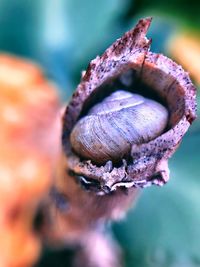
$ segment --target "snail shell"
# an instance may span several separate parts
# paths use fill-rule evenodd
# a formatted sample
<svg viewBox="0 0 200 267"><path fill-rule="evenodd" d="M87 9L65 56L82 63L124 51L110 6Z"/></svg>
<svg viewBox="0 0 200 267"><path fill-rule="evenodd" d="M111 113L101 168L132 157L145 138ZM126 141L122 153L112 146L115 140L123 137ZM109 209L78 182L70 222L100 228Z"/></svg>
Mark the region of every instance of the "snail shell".
<svg viewBox="0 0 200 267"><path fill-rule="evenodd" d="M145 143L155 138L163 132L167 124L168 118L168 111L164 106L157 102L144 97L127 91L119 90L107 97L100 103L91 108L87 115L78 121L72 131L70 138L71 144L75 152L82 157L86 159L90 159L94 162L100 164L104 163L109 160L118 161L124 157L130 152L132 144L138 144Z"/></svg>
<svg viewBox="0 0 200 267"><path fill-rule="evenodd" d="M118 188L143 187L154 184L163 186L169 179L168 160L176 150L189 127L196 117L196 90L189 77L188 73L184 71L180 65L161 54L151 53L150 48L151 40L147 39L146 34L151 22L151 17L140 20L134 28L127 32L115 42L101 55L91 61L78 86L66 108L63 118L62 144L67 164L66 170L74 177L83 177L85 184L96 184L97 191L101 193L111 192ZM108 92L106 88L130 90L130 88L138 89L143 84L148 87L155 94L165 101L169 113L168 120L165 109L163 116L163 109L159 104L153 105L151 100L143 99L143 103L120 109L118 104L109 103L109 111L102 115L97 105L85 117L81 116L91 102ZM108 102L104 99L100 110L105 112ZM113 169L111 161L104 162L110 159L118 162ZM120 162L120 158L126 159ZM94 109L97 109L96 115ZM165 127L167 120L167 129Z"/></svg>

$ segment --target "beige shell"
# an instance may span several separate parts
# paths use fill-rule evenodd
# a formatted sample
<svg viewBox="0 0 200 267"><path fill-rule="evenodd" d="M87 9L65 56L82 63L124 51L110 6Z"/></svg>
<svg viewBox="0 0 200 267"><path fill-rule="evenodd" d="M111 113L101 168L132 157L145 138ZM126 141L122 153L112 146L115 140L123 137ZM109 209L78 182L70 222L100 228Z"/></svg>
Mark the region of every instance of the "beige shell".
<svg viewBox="0 0 200 267"><path fill-rule="evenodd" d="M145 36L151 22L151 18L146 18L139 21L135 28L126 33L105 51L102 56L98 56L91 62L66 109L63 119L63 127L62 140L64 152L67 160L67 169L77 177L83 177L91 183L97 185L98 190L104 192L116 190L117 187L141 187L153 184L157 184L161 185L167 182L169 178L168 161L179 145L183 136L196 116L196 91L187 73L177 64L170 59L160 54L156 54L149 51L150 42ZM95 101L95 95L103 95L107 96L107 90L112 87L116 88L120 81L123 86L123 90L133 88L137 88L138 83L142 83L149 88L152 94L156 94L166 104L169 114L168 125L166 130L154 139L142 144L132 144L128 161L122 160L123 164L114 166L110 161L104 164L98 165L93 163L89 160L85 160L79 157L72 148L70 140L70 135L73 128L77 122L92 106Z"/></svg>
<svg viewBox="0 0 200 267"><path fill-rule="evenodd" d="M96 104L88 113L88 114L78 121L72 131L70 138L71 145L77 154L86 159L90 159L98 164L103 164L110 160L116 162L129 155L133 144L138 144L145 143L153 139L163 132L167 124L168 116L168 112L166 108L157 102L130 92L121 90L117 90L107 97L100 103Z"/></svg>

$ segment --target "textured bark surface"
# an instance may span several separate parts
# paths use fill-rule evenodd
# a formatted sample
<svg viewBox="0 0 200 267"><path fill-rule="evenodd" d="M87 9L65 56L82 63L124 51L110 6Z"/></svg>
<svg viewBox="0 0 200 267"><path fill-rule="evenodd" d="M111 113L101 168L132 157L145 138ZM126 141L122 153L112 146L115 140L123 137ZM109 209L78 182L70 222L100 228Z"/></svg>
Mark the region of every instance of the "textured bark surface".
<svg viewBox="0 0 200 267"><path fill-rule="evenodd" d="M134 188L130 188L129 195L125 189L118 190L110 194L98 195L96 191L88 190L84 183L79 180L76 180L66 172L68 169L65 156L60 159L60 168L59 168L56 176L56 180L51 192L49 201L43 211L49 216L44 215L46 222L42 230L43 234L49 243L51 243L57 246L61 243L68 244L79 243L83 239L87 237L90 232L95 231L105 223L105 221L113 220L117 220L124 217L127 209L134 203L138 195L138 189Z"/></svg>
<svg viewBox="0 0 200 267"><path fill-rule="evenodd" d="M119 187L141 187L148 186L152 184L162 185L169 180L168 160L175 151L179 145L183 136L196 116L196 103L195 101L196 91L188 75L181 67L168 58L160 54L155 54L149 51L150 42L145 36L152 19L148 18L139 21L135 28L128 32L120 39L119 39L100 56L93 60L91 62L66 109L63 120L63 133L62 140L68 166L75 176L81 176L86 177L93 181L97 181L100 192L105 193L104 187L108 191L112 191ZM132 148L129 162L116 167L112 167L108 169L108 164L100 166L95 165L92 161L86 160L82 160L72 151L69 138L70 133L77 121L83 114L86 107L90 105L95 94L106 94L107 86L111 86L116 80L120 80L125 89L131 77L133 86L139 81L143 83L151 89L152 93L156 93L166 105L170 114L168 126L165 132L153 140L147 143L139 145L133 145ZM129 74L130 70L132 74Z"/></svg>

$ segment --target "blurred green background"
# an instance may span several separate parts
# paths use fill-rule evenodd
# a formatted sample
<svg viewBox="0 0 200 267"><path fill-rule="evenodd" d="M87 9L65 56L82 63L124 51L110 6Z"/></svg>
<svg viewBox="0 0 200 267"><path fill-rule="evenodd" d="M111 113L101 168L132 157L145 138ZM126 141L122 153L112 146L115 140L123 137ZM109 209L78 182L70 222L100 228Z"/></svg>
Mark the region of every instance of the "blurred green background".
<svg viewBox="0 0 200 267"><path fill-rule="evenodd" d="M63 102L69 98L79 81L81 71L86 68L89 61L97 55L102 53L104 49L124 32L132 27L139 18L152 15L154 19L148 35L153 39L152 50L176 58L175 43L169 46L169 40L177 36L182 32L191 32L200 48L200 2L192 0L170 0L166 1L152 0L37 0L0 0L0 50L28 58L33 60L42 66L48 78L55 82L58 86L60 96ZM144 190L135 209L130 211L126 219L113 225L114 235L123 248L126 267L193 267L200 266L200 122L199 118L193 125L176 154L170 161L171 178L168 184L162 188L153 187ZM71 251L52 251L46 250L37 266L41 267L52 266L69 266ZM198 87L199 68L192 76ZM185 67L189 69L189 64L194 64L191 57L191 63L186 62ZM197 52L196 61L198 58L200 66L200 56ZM200 96L198 92L198 101L200 104ZM184 64L184 53L181 59Z"/></svg>

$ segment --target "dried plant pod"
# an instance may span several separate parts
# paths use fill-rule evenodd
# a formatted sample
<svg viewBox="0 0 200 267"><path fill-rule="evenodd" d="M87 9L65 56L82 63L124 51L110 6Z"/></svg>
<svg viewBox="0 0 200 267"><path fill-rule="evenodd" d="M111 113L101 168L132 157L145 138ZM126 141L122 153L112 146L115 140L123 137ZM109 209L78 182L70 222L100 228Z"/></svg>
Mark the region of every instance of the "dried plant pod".
<svg viewBox="0 0 200 267"><path fill-rule="evenodd" d="M96 189L99 194L105 194L108 192L114 191L119 187L127 188L134 187L144 187L153 184L162 185L167 182L169 178L168 161L179 145L183 136L196 116L196 90L190 79L188 74L177 64L170 59L160 54L156 54L149 51L150 42L145 36L151 22L151 18L146 18L139 21L135 28L128 32L104 52L102 56L97 56L96 59L92 60L66 109L63 119L63 130L62 139L63 147L66 158L68 171L73 175L85 181L85 183ZM152 97L167 108L169 115L167 127L151 140L146 140L142 143L132 143L129 154L116 165L112 159L97 165L98 159L90 157L87 159L77 152L78 148L74 149L75 145L71 143L70 136L77 123L88 114L88 111L96 104L100 102L111 94L119 89L119 88L129 92Z"/></svg>

